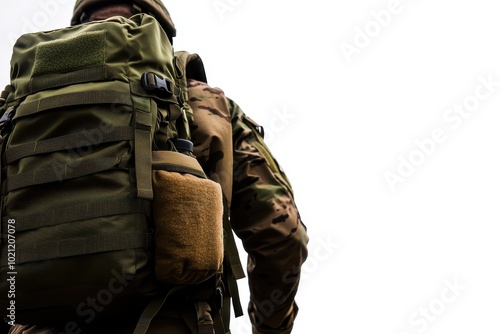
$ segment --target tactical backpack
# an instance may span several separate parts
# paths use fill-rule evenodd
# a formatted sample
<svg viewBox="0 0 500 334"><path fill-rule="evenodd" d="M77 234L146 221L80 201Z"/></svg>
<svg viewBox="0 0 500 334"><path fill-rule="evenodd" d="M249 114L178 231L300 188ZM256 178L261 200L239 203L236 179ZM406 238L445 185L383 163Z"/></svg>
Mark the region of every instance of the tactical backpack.
<svg viewBox="0 0 500 334"><path fill-rule="evenodd" d="M194 147L190 141L189 121L193 116L187 100L186 67L193 57L185 53L175 53L164 31L152 16L141 14L128 19L114 18L51 31L22 35L15 44L11 64L11 83L2 95L0 102L1 166L1 227L0 270L0 297L1 314L10 323L48 324L66 322L77 327L134 308L145 309L135 333L145 333L151 320L169 296L191 286L210 286L211 293L200 293L207 299L227 299L230 294L223 286L229 285L233 297L237 298L235 282L224 283L224 278L231 277L231 265L226 264L229 250L236 253L220 185L208 179L192 152ZM198 326L207 325L206 313L198 311ZM217 333L227 331L228 319L217 327ZM203 309L220 312L221 304ZM242 313L240 306L235 306L237 315Z"/></svg>

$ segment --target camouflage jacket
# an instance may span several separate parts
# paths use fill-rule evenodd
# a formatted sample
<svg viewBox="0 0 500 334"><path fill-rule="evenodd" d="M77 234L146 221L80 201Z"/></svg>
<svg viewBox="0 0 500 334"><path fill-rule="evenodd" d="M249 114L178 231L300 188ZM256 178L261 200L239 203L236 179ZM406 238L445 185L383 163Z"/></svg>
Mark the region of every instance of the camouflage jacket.
<svg viewBox="0 0 500 334"><path fill-rule="evenodd" d="M300 275L300 268L307 256L307 234L294 201L293 190L285 174L265 144L258 125L242 112L239 106L225 96L222 90L211 87L200 81L190 80L188 83L189 103L194 111L194 120L192 126L192 137L195 147L195 154L209 177L220 183L230 204L230 219L232 229L241 240L248 255L247 271L250 291L250 304L248 309L255 333L290 333L298 310L294 300L298 287Z"/></svg>

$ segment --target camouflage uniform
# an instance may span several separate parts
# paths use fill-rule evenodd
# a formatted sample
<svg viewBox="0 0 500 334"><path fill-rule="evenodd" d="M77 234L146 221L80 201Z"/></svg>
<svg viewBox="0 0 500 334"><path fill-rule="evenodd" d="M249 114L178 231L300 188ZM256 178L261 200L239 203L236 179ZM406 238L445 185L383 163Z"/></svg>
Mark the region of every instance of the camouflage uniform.
<svg viewBox="0 0 500 334"><path fill-rule="evenodd" d="M298 309L294 300L299 285L300 269L307 256L307 234L294 201L293 191L288 179L264 142L260 127L245 114L236 103L226 97L222 90L208 86L204 81L188 80L189 104L194 112L191 131L195 154L209 177L220 183L230 208L230 218L231 228L242 241L245 250L248 254L247 270L250 292L249 314L254 334L267 333L290 334ZM179 316L167 309L154 319L148 333L190 333L189 329L184 325ZM146 7L150 13L155 14L171 39L175 34L175 29L168 13L159 0L136 0L135 2ZM130 333L134 324L128 324L123 319L108 325L108 330L101 325L98 332L109 333ZM10 332L16 334L27 333L60 333L65 331L34 326L16 326ZM72 24L78 24L83 16L86 3L110 3L114 0L78 0L76 6ZM90 333L97 333L97 329L92 329Z"/></svg>
<svg viewBox="0 0 500 334"><path fill-rule="evenodd" d="M190 103L195 111L192 133L192 138L195 145L195 153L209 177L221 184L230 203L231 223L232 229L241 240L248 255L247 271L250 289L250 298L249 313L254 327L254 333L290 333L297 310L294 299L299 284L300 268L307 255L307 234L295 204L290 183L278 164L264 143L257 124L244 114L238 105L224 96L221 90L212 88L200 81L189 81ZM232 144L224 139L232 135Z"/></svg>

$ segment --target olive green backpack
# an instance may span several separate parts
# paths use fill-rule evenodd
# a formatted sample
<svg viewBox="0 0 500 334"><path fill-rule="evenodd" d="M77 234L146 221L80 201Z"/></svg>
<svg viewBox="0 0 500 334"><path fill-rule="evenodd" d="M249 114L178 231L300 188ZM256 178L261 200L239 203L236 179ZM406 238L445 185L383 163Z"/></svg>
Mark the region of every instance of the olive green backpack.
<svg viewBox="0 0 500 334"><path fill-rule="evenodd" d="M193 57L185 53L175 53L165 33L152 15L140 14L128 19L118 17L47 32L27 34L20 37L15 45L11 63L11 83L3 93L0 102L1 185L0 314L10 323L65 323L73 328L134 308L145 310L135 333L144 333L153 317L168 297L189 287L206 285L218 293L203 293L207 299L237 297L234 282L224 283L223 278L232 276L225 272L228 248L236 252L231 232L224 234L223 225L228 229L227 212L219 185L207 178L192 152L193 146L190 141L189 122L193 116L187 100L185 66ZM218 332L228 332L228 319L215 326ZM206 328L207 318L199 311L199 328ZM223 290L226 285L232 286L232 291ZM235 313L242 314L238 305ZM204 308L213 311L216 306Z"/></svg>

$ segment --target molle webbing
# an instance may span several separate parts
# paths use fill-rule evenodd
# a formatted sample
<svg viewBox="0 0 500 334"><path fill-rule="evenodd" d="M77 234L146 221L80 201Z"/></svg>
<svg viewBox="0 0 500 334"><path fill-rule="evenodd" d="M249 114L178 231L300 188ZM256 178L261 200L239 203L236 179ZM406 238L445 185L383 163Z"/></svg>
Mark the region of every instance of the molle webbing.
<svg viewBox="0 0 500 334"><path fill-rule="evenodd" d="M17 110L16 115L14 119L21 117L30 115L52 109L77 105L106 104L119 104L132 106L132 103L129 91L103 90L87 90L57 95L41 99L31 101L21 104Z"/></svg>
<svg viewBox="0 0 500 334"><path fill-rule="evenodd" d="M30 186L39 185L54 182L59 182L84 176L108 170L119 164L121 158L113 157L103 158L90 159L83 161L77 166L73 167L68 164L64 164L58 167L59 173L55 172L54 168L50 168L10 175L4 185L4 192L8 192Z"/></svg>
<svg viewBox="0 0 500 334"><path fill-rule="evenodd" d="M150 204L147 202L136 199L116 200L105 200L82 204L70 207L61 207L52 209L45 212L16 217L16 231L27 231L45 227L55 226L80 220L88 220L108 216L131 214L135 214L150 215ZM3 217L2 222L2 230L7 230L8 221L12 217Z"/></svg>
<svg viewBox="0 0 500 334"><path fill-rule="evenodd" d="M23 158L30 156L58 151L79 148L81 142L88 139L88 132L79 132L81 133L76 133L39 141L26 143L7 149L5 155L6 163L11 163ZM133 128L121 126L112 129L108 132L100 134L99 144L117 141L129 141L133 140Z"/></svg>
<svg viewBox="0 0 500 334"><path fill-rule="evenodd" d="M146 248L151 241L153 235L149 234L143 235L131 232L100 233L94 236L60 239L32 244L31 247L16 247L16 264L22 264L35 261L41 261L67 257L74 256L78 256L91 254L111 251L115 251L138 248ZM7 258L3 258L2 265L7 265Z"/></svg>

